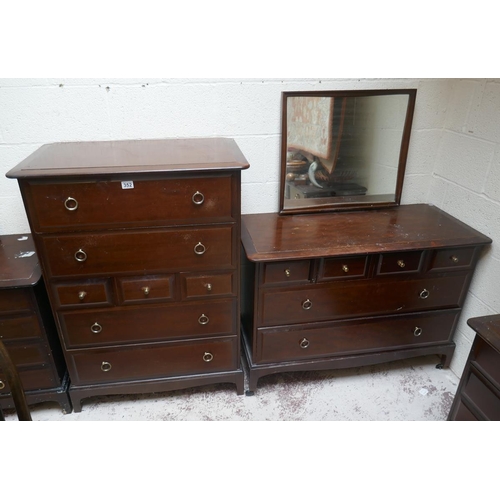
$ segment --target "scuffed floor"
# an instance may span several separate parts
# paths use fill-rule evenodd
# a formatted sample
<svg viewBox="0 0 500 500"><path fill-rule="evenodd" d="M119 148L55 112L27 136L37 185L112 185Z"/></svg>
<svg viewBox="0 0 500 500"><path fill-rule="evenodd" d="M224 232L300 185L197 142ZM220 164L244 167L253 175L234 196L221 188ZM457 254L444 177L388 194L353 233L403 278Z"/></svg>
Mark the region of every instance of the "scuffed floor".
<svg viewBox="0 0 500 500"><path fill-rule="evenodd" d="M450 369L441 370L434 368L439 358L432 356L360 368L314 372L300 372L271 375L261 378L254 396L237 396L234 385L222 384L158 394L96 397L83 400L83 412L64 415L59 406L52 403L42 403L31 408L33 421L213 421L433 421L446 420L459 380ZM14 413L5 411L6 420L18 420Z"/></svg>

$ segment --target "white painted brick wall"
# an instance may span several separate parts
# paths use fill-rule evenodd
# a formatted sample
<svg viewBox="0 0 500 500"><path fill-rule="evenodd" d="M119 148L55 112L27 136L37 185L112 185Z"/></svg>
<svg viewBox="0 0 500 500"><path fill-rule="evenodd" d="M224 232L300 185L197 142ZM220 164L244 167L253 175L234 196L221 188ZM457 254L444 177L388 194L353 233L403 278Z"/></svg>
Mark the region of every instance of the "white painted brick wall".
<svg viewBox="0 0 500 500"><path fill-rule="evenodd" d="M278 210L281 92L287 90L418 88L417 98L402 203L433 203L493 238L496 242L483 258L471 288L457 333L458 348L451 367L456 373L461 374L472 336L464 320L475 315L499 312L500 264L498 209L500 205L500 80L375 79L63 79L0 79L0 234L23 232L29 230L16 180L5 179L5 173L44 143L64 141L139 139L173 137L225 136L234 138L252 166L242 174L242 213L274 212Z"/></svg>

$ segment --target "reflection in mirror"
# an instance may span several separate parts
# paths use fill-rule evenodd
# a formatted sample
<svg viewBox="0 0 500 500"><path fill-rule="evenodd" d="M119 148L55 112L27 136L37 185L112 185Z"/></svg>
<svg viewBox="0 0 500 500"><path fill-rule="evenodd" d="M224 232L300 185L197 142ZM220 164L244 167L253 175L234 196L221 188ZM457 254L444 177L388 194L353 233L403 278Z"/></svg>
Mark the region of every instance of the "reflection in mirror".
<svg viewBox="0 0 500 500"><path fill-rule="evenodd" d="M283 94L282 167L281 212L302 212L398 205L400 200L416 90L395 90L391 91L299 92L287 92Z"/></svg>

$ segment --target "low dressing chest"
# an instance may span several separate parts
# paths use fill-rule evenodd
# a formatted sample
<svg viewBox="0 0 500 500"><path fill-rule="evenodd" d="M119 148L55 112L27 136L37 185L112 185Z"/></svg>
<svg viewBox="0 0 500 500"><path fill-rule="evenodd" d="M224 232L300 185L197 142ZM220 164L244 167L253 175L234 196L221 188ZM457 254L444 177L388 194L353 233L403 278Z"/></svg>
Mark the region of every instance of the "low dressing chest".
<svg viewBox="0 0 500 500"><path fill-rule="evenodd" d="M69 392L75 411L80 411L82 398L99 395L165 391L222 382L236 383L238 393L243 393L243 373L240 361L239 309L240 223L240 176L248 164L233 139L210 138L51 144L42 147L6 175L18 180L39 255L71 380Z"/></svg>
<svg viewBox="0 0 500 500"><path fill-rule="evenodd" d="M19 374L28 404L53 401L61 405L65 413L71 412L71 404L67 393L68 385L67 371L41 273L32 236L27 234L0 235L0 336ZM0 406L5 409L15 407L5 375L0 370Z"/></svg>
<svg viewBox="0 0 500 500"><path fill-rule="evenodd" d="M436 353L441 356L443 366L448 366L455 347L452 337L476 263L484 246L491 243L490 239L435 207L427 205L408 205L374 210L302 215L254 214L242 216L243 270L242 325L245 350L250 372L249 391L254 391L261 376L279 372L353 367Z"/></svg>

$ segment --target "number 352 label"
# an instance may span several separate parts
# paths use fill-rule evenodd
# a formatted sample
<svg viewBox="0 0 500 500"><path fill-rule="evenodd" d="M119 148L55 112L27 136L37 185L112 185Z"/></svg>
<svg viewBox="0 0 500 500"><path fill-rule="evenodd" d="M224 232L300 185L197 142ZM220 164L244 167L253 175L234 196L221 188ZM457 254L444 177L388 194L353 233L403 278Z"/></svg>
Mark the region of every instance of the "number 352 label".
<svg viewBox="0 0 500 500"><path fill-rule="evenodd" d="M132 181L122 181L121 184L122 189L134 189L134 182Z"/></svg>

